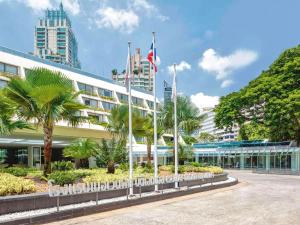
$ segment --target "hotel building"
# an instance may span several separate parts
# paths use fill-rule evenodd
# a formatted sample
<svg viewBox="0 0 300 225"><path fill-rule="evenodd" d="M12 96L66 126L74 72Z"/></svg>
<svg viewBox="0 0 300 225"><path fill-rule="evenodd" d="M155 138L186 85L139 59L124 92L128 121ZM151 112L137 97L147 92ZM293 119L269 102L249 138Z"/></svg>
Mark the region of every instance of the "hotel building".
<svg viewBox="0 0 300 225"><path fill-rule="evenodd" d="M104 138L109 139L110 135L108 131L102 125L107 122L107 117L113 107L124 103L128 103L128 94L124 86L116 82L69 66L42 59L38 57L9 49L4 47L0 47L0 87L4 87L11 77L18 76L25 78L27 70L38 67L41 67L60 72L67 76L73 83L75 90L83 92L77 100L84 104L90 106L88 109L82 111L83 115L95 118L92 123L84 123L77 127L70 127L66 122L60 122L56 125L54 130L53 153L53 160L62 160L62 149L70 143L74 139L83 137L99 140ZM24 129L15 131L12 135L0 137L0 163L23 164L30 166L40 167L43 162L43 135L41 129L33 130ZM153 112L154 100L152 93L137 88L133 88L132 93L132 105L144 115ZM142 152L146 153L146 145L142 144L137 144L144 140L136 140L134 137L134 149L137 153ZM139 160L143 160L142 155L138 154ZM159 143L163 145L165 141L161 140ZM12 160L7 163L7 159ZM92 166L95 163L91 162Z"/></svg>
<svg viewBox="0 0 300 225"><path fill-rule="evenodd" d="M59 10L45 10L45 18L40 18L35 28L34 47L34 55L35 55L41 58L68 65L76 68L80 68L80 63L77 55L78 51L77 42L74 34L72 29L71 22L66 12L64 10L61 2Z"/></svg>

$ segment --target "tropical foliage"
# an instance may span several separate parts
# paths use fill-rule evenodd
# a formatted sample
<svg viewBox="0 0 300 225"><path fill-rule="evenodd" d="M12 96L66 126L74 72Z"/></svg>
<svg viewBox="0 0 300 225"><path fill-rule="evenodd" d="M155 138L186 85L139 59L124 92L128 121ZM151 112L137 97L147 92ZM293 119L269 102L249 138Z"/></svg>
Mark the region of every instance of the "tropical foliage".
<svg viewBox="0 0 300 225"><path fill-rule="evenodd" d="M110 140L102 139L101 143L100 143L98 152L97 156L98 162L101 162L105 164L107 168L107 172L110 173L114 173L115 171L115 164L125 163L127 160L126 141L124 140L117 140L114 138Z"/></svg>
<svg viewBox="0 0 300 225"><path fill-rule="evenodd" d="M9 135L13 130L18 129L31 128L28 123L24 120L18 120L17 118L13 118L15 115L16 105L6 97L3 93L4 92L0 92L0 135Z"/></svg>
<svg viewBox="0 0 300 225"><path fill-rule="evenodd" d="M198 138L199 141L202 142L211 142L216 140L217 138L217 137L213 135L206 132L201 132Z"/></svg>
<svg viewBox="0 0 300 225"><path fill-rule="evenodd" d="M5 89L5 96L16 105L16 112L18 117L24 120L34 122L38 127L42 127L44 135L44 175L48 175L51 171L52 144L54 127L57 122L62 120L67 121L73 126L75 126L86 119L80 116L80 110L87 107L77 102L78 93L75 92L71 81L59 72L55 72L42 68L34 68L36 69L29 70L26 75L26 79L17 78L12 78Z"/></svg>
<svg viewBox="0 0 300 225"><path fill-rule="evenodd" d="M216 115L215 119L216 125L220 128L225 128L230 131L235 124L242 126L248 122L252 123L243 127L241 136L244 138L252 139L251 134L253 129L257 131L254 138L262 139L266 137L273 141L296 140L300 146L300 67L300 46L297 47L289 49L283 52L275 62L270 66L268 70L262 72L257 78L252 81L245 87L238 91L230 94L221 98L220 104L216 108Z"/></svg>
<svg viewBox="0 0 300 225"><path fill-rule="evenodd" d="M151 114L149 114L145 117L143 117L141 123L137 124L136 128L135 129L135 134L138 136L144 137L146 141L147 149L147 164L150 165L151 165L151 145L153 144L154 140L154 124L153 115ZM157 137L158 139L163 135L164 131L164 130L160 123L158 123L157 126Z"/></svg>
<svg viewBox="0 0 300 225"><path fill-rule="evenodd" d="M19 177L17 177L11 174L5 173L0 173L0 196L10 195L14 194L31 193L36 191L36 188L34 182L30 180Z"/></svg>
<svg viewBox="0 0 300 225"><path fill-rule="evenodd" d="M70 157L75 159L75 162L76 168L83 167L88 167L88 158L89 158L96 155L97 154L98 144L94 140L87 138L81 138L76 140L63 150L63 153L65 157Z"/></svg>

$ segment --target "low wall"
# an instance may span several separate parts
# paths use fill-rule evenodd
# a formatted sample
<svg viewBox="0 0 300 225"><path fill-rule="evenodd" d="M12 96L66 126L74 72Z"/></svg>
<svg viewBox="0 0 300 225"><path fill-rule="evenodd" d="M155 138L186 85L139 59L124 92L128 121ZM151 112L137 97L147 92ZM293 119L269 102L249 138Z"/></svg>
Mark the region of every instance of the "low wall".
<svg viewBox="0 0 300 225"><path fill-rule="evenodd" d="M55 207L57 206L57 197L49 197L48 193L35 193L33 194L20 195L0 197L0 215L17 212L24 211ZM76 194L78 195L60 196L59 201L60 206L61 206L86 202L93 201L96 199L97 192L91 192L93 193ZM198 180L178 182L180 187L186 186L190 186L201 185L206 183L223 181L227 180L227 175L225 172L224 174L216 175L212 178L206 178L202 180ZM127 189L121 190L114 190L110 191L98 192L98 200L120 197L126 195ZM141 188L141 192L147 192L154 191L154 186L146 186ZM174 183L168 183L170 184L159 185L159 189L163 189L170 188L174 187ZM134 193L137 194L140 192L140 188L136 187L138 188L134 188Z"/></svg>

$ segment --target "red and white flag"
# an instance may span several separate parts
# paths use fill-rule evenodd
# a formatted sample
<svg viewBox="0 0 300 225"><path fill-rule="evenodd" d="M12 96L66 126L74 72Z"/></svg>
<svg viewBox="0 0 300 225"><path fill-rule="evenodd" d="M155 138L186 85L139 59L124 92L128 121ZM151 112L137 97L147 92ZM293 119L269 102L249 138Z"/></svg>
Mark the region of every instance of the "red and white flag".
<svg viewBox="0 0 300 225"><path fill-rule="evenodd" d="M152 46L154 46L154 39L153 42L151 45L147 58L149 62L153 65L155 72L157 72L156 59L156 48Z"/></svg>

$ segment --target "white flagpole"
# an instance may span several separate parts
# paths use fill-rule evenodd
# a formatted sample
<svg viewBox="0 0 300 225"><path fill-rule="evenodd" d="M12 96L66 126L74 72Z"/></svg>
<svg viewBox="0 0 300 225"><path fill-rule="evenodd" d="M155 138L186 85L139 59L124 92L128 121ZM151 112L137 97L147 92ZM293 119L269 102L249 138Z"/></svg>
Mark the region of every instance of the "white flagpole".
<svg viewBox="0 0 300 225"><path fill-rule="evenodd" d="M178 176L178 143L177 136L178 138L177 120L177 99L176 77L176 64L174 64L174 69L173 86L173 92L174 110L174 144L175 162L175 176ZM175 182L175 188L178 188L178 182Z"/></svg>
<svg viewBox="0 0 300 225"><path fill-rule="evenodd" d="M128 75L128 88L129 96L128 100L129 112L129 179L131 184L129 194L132 195L133 195L133 189L132 185L133 177L133 165L132 146L132 113L131 94L131 81L132 77L131 70L131 59L130 42L128 42L128 55L129 59L128 72L127 77Z"/></svg>
<svg viewBox="0 0 300 225"><path fill-rule="evenodd" d="M157 115L156 110L157 112L156 94L156 72L154 66L152 70L153 72L153 84L154 102L154 179L157 180L158 176L158 168L157 151ZM155 58L155 53L156 55L155 48L155 32L152 32L153 36L153 57L154 65L156 65ZM156 183L155 187L155 191L158 191L158 186Z"/></svg>

